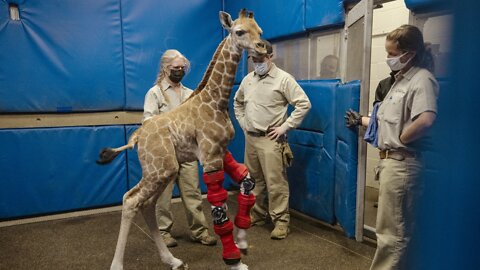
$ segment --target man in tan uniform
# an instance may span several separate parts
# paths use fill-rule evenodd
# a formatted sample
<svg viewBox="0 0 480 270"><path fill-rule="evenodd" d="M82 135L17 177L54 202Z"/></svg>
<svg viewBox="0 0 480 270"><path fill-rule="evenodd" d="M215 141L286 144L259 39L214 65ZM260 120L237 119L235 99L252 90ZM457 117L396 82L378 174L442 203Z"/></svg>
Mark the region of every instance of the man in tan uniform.
<svg viewBox="0 0 480 270"><path fill-rule="evenodd" d="M236 117L245 134L246 145L245 150L245 163L256 182L253 192L257 199L256 203L251 212L253 225L259 225L265 222L268 215L274 223L275 227L271 234L271 239L283 239L288 235L290 218L288 205L289 199L289 188L284 161L284 154L289 151L286 135L287 131L298 127L311 107L308 97L292 76L279 68L272 62L273 50L271 44L266 40L267 54L262 57L252 59L255 71L250 73L243 79L234 99L234 108ZM291 115L287 117L287 109L289 104L295 108Z"/></svg>
<svg viewBox="0 0 480 270"><path fill-rule="evenodd" d="M176 240L172 237L170 233L173 223L171 209L171 200L174 182L178 186L187 218L192 240L207 245L215 245L217 241L215 237L209 234L208 227L202 208L202 201L201 192L199 187L198 168L197 162L181 163L177 178L169 184L159 198L156 205L156 212L157 222L165 242L168 247L178 246ZM177 107L191 95L193 91L180 83L189 65L188 61L178 50L167 50L163 55L161 61L161 68L155 85L147 93L145 97L143 122L147 121L154 116L171 110Z"/></svg>

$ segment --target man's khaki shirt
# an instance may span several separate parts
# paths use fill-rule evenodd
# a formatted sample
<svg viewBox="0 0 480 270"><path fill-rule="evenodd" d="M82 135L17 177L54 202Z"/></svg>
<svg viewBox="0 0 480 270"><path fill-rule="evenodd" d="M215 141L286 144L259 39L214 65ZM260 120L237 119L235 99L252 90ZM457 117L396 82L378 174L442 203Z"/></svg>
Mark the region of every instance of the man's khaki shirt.
<svg viewBox="0 0 480 270"><path fill-rule="evenodd" d="M289 130L298 127L303 119L311 108L311 104L307 96L303 90L292 76L279 68L272 63L272 67L268 73L261 77L253 72L249 73L242 81L234 98L234 105L235 115L241 127L244 131L259 132L267 132L270 127L282 126L285 130ZM287 117L288 104L291 104L294 108L293 112Z"/></svg>

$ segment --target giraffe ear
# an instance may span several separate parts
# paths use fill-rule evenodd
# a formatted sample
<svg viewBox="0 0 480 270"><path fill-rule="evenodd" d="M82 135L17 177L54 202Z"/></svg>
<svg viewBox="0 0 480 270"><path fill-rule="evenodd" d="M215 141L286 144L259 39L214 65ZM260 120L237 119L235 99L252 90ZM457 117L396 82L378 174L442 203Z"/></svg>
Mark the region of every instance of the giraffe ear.
<svg viewBox="0 0 480 270"><path fill-rule="evenodd" d="M231 14L225 13L227 12L220 11L219 14L220 21L223 27L230 32L233 24L232 19L230 15Z"/></svg>

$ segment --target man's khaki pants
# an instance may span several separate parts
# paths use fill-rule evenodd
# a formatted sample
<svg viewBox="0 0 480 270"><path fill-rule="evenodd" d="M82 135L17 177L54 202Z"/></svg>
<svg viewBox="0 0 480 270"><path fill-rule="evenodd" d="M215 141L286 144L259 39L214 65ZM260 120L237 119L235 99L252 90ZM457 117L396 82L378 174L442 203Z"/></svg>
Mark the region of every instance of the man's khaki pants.
<svg viewBox="0 0 480 270"><path fill-rule="evenodd" d="M370 270L381 270L406 269L406 258L407 250L413 231L415 224L415 209L423 189L423 185L419 176L421 169L421 163L414 158L406 158L405 160L399 161L392 159L381 159L379 165L380 173L379 178L380 184L377 219L376 224L377 246L376 252Z"/></svg>
<svg viewBox="0 0 480 270"><path fill-rule="evenodd" d="M245 163L252 177L255 179L256 183L253 193L256 197L256 202L251 212L252 220L265 220L267 213L271 218L274 224L283 223L288 225L290 221L289 206L289 187L283 163L282 143L270 140L268 137L256 137L246 134L245 159Z"/></svg>
<svg viewBox="0 0 480 270"><path fill-rule="evenodd" d="M168 185L165 190L158 199L156 206L156 215L157 221L160 231L170 233L173 223L171 209L171 202L174 183L176 183L179 189L181 198L183 203L187 219L188 226L194 238L198 238L202 235L208 232L208 227L205 216L202 209L202 202L201 191L199 187L198 166L197 161L181 164L177 178Z"/></svg>

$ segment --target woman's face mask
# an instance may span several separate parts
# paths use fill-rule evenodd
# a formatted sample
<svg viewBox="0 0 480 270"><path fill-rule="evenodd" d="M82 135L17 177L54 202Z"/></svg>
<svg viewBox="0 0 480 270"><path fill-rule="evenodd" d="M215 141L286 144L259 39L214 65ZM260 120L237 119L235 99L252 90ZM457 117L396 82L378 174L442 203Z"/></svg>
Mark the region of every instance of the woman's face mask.
<svg viewBox="0 0 480 270"><path fill-rule="evenodd" d="M185 74L185 71L182 69L178 70L172 69L170 69L169 79L174 83L179 83L183 78Z"/></svg>
<svg viewBox="0 0 480 270"><path fill-rule="evenodd" d="M397 57L392 57L388 58L387 56L386 62L392 71L398 71L402 69L410 62L413 57L412 57L404 63L401 63L400 58L401 58L407 54L409 53L407 52Z"/></svg>
<svg viewBox="0 0 480 270"><path fill-rule="evenodd" d="M257 63L253 62L254 68L255 73L261 76L265 75L268 71L268 62L266 61L264 62Z"/></svg>

